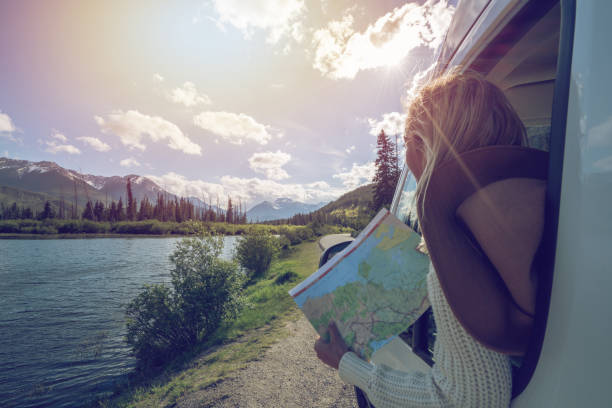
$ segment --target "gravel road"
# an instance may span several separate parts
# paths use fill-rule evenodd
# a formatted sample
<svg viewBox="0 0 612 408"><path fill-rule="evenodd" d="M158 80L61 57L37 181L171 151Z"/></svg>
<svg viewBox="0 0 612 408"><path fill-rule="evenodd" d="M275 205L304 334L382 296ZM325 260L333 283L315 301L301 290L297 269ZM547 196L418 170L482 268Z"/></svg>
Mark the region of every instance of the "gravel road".
<svg viewBox="0 0 612 408"><path fill-rule="evenodd" d="M352 386L345 385L339 378L336 370L331 369L319 361L313 349L316 333L305 317L301 316L299 320L290 322L286 325L291 335L270 347L261 359L250 363L246 368L238 372L231 378L185 397L176 404L180 408L218 407L335 407L342 408L357 407Z"/></svg>

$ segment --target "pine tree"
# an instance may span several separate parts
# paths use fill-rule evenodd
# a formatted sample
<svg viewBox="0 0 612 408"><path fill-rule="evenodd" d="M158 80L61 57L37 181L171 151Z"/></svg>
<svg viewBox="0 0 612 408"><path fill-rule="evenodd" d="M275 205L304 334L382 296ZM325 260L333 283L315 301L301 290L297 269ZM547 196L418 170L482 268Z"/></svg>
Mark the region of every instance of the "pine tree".
<svg viewBox="0 0 612 408"><path fill-rule="evenodd" d="M127 177L127 183L126 187L127 191L127 201L126 214L127 218L129 221L133 221L136 217L136 204L133 198L133 194L132 193L130 177Z"/></svg>
<svg viewBox="0 0 612 408"><path fill-rule="evenodd" d="M226 222L231 224L234 220L233 208L232 204L231 197L228 197L228 204L226 214Z"/></svg>
<svg viewBox="0 0 612 408"><path fill-rule="evenodd" d="M377 139L377 158L375 162L375 174L372 180L374 184L373 209L376 211L385 206L389 206L392 200L396 184L399 177L399 169L393 144L382 129Z"/></svg>
<svg viewBox="0 0 612 408"><path fill-rule="evenodd" d="M123 206L122 197L120 196L117 206L116 211L116 220L119 221L124 221L125 219L125 214Z"/></svg>
<svg viewBox="0 0 612 408"><path fill-rule="evenodd" d="M50 219L55 218L55 212L51 206L50 202L46 201L44 205L44 209L40 216L41 219ZM15 210L15 214L14 218L18 218L18 211L15 209L17 208L15 202L14 204Z"/></svg>
<svg viewBox="0 0 612 408"><path fill-rule="evenodd" d="M90 220L94 220L95 216L94 215L94 211L92 203L89 199L86 204L86 206L82 214L82 218L85 219Z"/></svg>

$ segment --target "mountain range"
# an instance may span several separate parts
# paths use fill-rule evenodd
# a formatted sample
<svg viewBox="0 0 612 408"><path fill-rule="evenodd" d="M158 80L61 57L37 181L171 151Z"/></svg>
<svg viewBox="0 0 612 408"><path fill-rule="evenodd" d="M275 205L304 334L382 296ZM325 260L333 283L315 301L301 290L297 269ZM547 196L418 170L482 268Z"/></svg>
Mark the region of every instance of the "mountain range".
<svg viewBox="0 0 612 408"><path fill-rule="evenodd" d="M296 214L300 213L304 214L309 213L323 207L326 203L324 202L316 204L308 204L300 202L287 198L278 198L272 202L266 201L259 203L247 211L247 219L251 222L257 222L288 218Z"/></svg>
<svg viewBox="0 0 612 408"><path fill-rule="evenodd" d="M170 198L177 197L162 188L152 180L144 176L133 174L125 176L112 176L108 177L81 173L74 170L64 168L56 163L49 161L34 162L0 157L0 201L9 204L16 202L21 206L27 206L40 211L45 201L49 201L56 205L62 199L69 205L76 201L79 208L84 208L88 200L106 203L117 201L121 198L126 202L126 186L128 177L131 181L132 194L135 200L140 201L146 197L153 203L160 192ZM326 203L312 204L306 204L286 198L278 198L272 202L265 201L252 207L247 213L247 219L254 222L290 217L298 213L308 213L321 207ZM187 197L197 208L207 205L197 197Z"/></svg>

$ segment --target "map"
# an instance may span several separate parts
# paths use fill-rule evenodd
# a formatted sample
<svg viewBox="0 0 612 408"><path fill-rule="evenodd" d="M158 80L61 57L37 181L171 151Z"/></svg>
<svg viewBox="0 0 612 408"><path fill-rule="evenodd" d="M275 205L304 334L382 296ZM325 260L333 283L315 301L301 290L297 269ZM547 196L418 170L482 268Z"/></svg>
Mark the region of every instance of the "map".
<svg viewBox="0 0 612 408"><path fill-rule="evenodd" d="M373 353L411 325L428 308L426 281L429 263L428 256L416 249L421 240L419 235L390 213L384 208L348 247L336 255L312 275L289 292L319 334L325 337L329 322L334 321L348 346L363 358L369 359Z"/></svg>

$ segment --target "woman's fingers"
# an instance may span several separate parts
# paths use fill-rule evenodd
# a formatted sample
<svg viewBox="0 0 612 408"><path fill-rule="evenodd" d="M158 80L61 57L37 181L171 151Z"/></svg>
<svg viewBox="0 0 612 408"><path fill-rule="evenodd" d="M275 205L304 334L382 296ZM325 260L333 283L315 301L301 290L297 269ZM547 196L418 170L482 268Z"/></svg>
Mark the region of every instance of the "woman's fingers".
<svg viewBox="0 0 612 408"><path fill-rule="evenodd" d="M338 369L339 362L343 355L348 350L334 322L329 325L328 329L330 333L330 342L326 342L319 336L314 345L314 349L319 359L326 364L333 368Z"/></svg>

